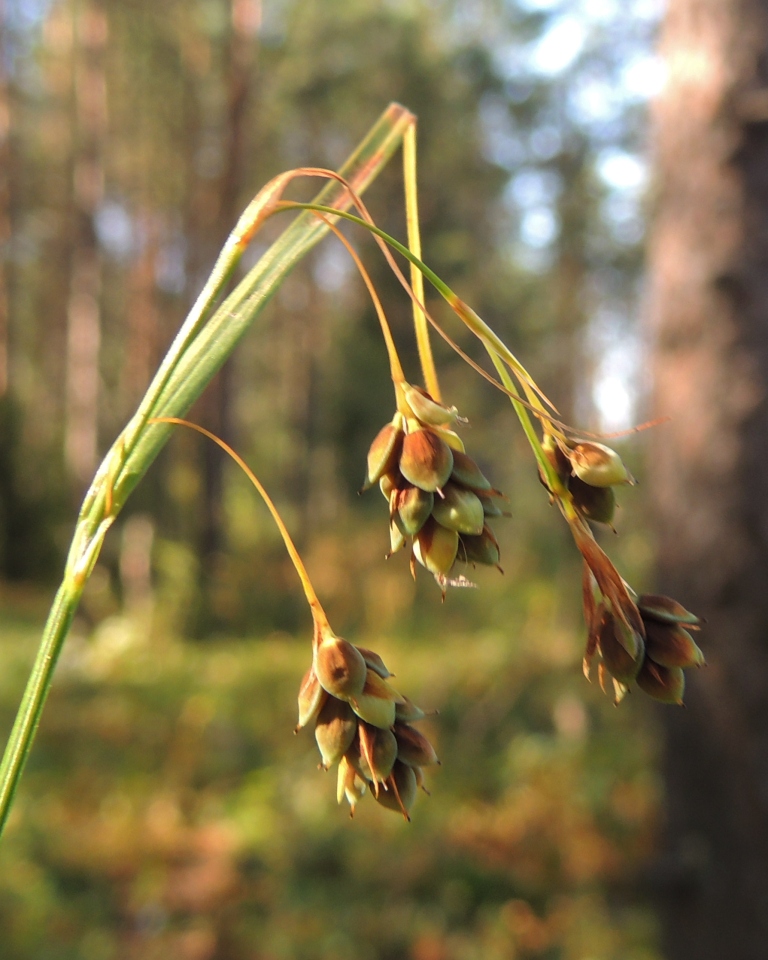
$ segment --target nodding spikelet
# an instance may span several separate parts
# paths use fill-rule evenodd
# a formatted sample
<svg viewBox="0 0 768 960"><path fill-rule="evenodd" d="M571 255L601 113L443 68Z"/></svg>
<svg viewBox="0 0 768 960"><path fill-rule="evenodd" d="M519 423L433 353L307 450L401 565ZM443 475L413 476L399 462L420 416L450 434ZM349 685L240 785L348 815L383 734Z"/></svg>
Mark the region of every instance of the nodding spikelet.
<svg viewBox="0 0 768 960"><path fill-rule="evenodd" d="M350 806L350 817L354 816L356 805L366 792L367 786L365 781L344 756L339 763L337 786L337 803L341 804L342 800L346 799Z"/></svg>
<svg viewBox="0 0 768 960"><path fill-rule="evenodd" d="M412 484L427 492L434 492L442 488L450 477L454 462L454 453L445 441L432 430L420 428L408 433L403 439L402 450L399 462L400 473Z"/></svg>
<svg viewBox="0 0 768 960"><path fill-rule="evenodd" d="M407 697L404 696L401 703L396 704L396 720L403 723L411 723L416 722L425 718L427 714Z"/></svg>
<svg viewBox="0 0 768 960"><path fill-rule="evenodd" d="M337 792L339 802L346 798L353 814L356 805L369 788L379 800L385 794L390 794L383 807L401 812L407 817L415 796L414 784L423 785L421 767L439 763L435 752L428 740L410 725L426 715L411 701L399 694L384 678L392 676L380 656L373 649L353 647L365 664L365 682L361 693L351 698L333 696L320 686L322 705L319 710L315 707L311 715L315 722L315 737L321 756L321 767L326 770L335 763L339 764ZM325 639L319 630L315 661L322 651L343 651L345 660L349 658L346 642L328 633ZM310 679L314 668L302 680L302 689L315 688ZM410 767L412 776L399 768ZM309 723L310 713L305 711L304 719Z"/></svg>
<svg viewBox="0 0 768 960"><path fill-rule="evenodd" d="M362 693L366 681L367 667L363 657L354 645L343 639L331 634L322 638L315 651L313 667L320 683L327 692L338 699L348 700Z"/></svg>
<svg viewBox="0 0 768 960"><path fill-rule="evenodd" d="M364 647L356 646L365 661L367 668L377 674L383 679L387 679L393 675L388 669L380 655L374 651Z"/></svg>
<svg viewBox="0 0 768 960"><path fill-rule="evenodd" d="M580 479L591 486L600 487L605 487L623 484L634 484L634 479L627 470L618 453L605 445L595 442L583 441L575 444L567 450L567 454L573 473Z"/></svg>

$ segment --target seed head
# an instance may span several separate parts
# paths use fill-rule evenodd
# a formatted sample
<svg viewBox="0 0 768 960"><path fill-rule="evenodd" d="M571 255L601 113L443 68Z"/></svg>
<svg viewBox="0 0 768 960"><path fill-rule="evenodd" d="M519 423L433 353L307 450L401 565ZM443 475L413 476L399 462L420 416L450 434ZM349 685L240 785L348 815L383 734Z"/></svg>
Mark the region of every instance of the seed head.
<svg viewBox="0 0 768 960"><path fill-rule="evenodd" d="M398 693L386 680L391 674L378 654L368 648L358 648L327 631L316 634L314 665L303 678L301 688L304 708L300 718L306 724L314 720L316 738L324 770L338 762L337 798L339 803L346 798L353 816L356 805L369 787L383 806L402 813L406 818L415 798L417 786L423 786L422 766L438 763L435 752L428 740L410 725L426 715L411 701ZM345 668L343 681L354 671L346 669L352 663L356 671L363 663L364 683L360 693L350 697L346 686L341 696L330 692L320 682L329 669L337 683L339 677L332 667L341 661Z"/></svg>

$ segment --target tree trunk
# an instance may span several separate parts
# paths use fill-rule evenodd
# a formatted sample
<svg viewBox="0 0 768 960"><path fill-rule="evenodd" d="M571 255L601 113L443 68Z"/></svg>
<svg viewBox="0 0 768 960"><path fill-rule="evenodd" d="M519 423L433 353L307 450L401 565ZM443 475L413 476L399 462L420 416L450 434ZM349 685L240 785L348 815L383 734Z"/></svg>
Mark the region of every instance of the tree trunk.
<svg viewBox="0 0 768 960"><path fill-rule="evenodd" d="M79 144L74 166L74 192L76 215L76 232L67 316L67 363L65 453L67 465L74 478L83 486L90 480L97 462L98 432L99 359L101 340L101 262L94 226L94 217L103 197L104 170L103 165L104 143L107 131L107 114L104 64L107 36L107 22L104 10L92 1L76 11L76 35L79 48L76 70L75 93Z"/></svg>
<svg viewBox="0 0 768 960"><path fill-rule="evenodd" d="M657 519L660 590L676 597L707 620L701 643L710 665L689 679L685 711L669 710L664 714L667 806L664 864L658 886L668 960L761 960L768 955L768 587L768 399L768 4L765 0L670 0L661 42L669 79L657 107L658 211L651 248L652 287L650 300L655 412L673 419L655 432L651 469Z"/></svg>
<svg viewBox="0 0 768 960"><path fill-rule="evenodd" d="M4 58L0 55L0 398L6 393L8 386L9 303L8 280L8 250L11 238L10 211L10 98ZM6 16L4 1L0 0L0 34L2 32Z"/></svg>

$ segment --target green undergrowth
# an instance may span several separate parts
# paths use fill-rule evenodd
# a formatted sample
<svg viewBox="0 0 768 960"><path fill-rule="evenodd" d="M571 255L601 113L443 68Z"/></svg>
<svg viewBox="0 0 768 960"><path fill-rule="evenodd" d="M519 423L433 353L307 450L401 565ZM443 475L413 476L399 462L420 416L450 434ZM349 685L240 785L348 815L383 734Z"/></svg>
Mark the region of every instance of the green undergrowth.
<svg viewBox="0 0 768 960"><path fill-rule="evenodd" d="M556 582L542 576L507 589L505 625L471 624L482 598L451 595L424 636L416 622L408 636L387 627L348 638L381 652L402 691L439 714L422 723L443 762L427 777L432 796L418 799L411 825L364 797L353 822L335 800L335 776L320 771L311 732L294 735L296 690L309 661L309 635L278 633L198 643L178 641L148 626L150 613L112 614L90 631L81 624L69 639L0 856L0 916L4 960L216 960L345 960L488 960L533 957L549 960L656 960L654 924L641 896L658 800L647 706L634 697L617 710L580 676L581 636L572 608L560 601ZM9 620L0 640L0 705L3 727L8 727L38 634L19 617Z"/></svg>

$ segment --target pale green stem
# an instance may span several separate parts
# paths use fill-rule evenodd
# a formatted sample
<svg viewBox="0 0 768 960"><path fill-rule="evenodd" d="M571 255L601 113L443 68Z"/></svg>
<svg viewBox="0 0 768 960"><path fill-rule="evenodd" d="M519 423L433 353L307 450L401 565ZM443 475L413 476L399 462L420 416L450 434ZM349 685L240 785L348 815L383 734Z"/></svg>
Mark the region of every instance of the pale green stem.
<svg viewBox="0 0 768 960"><path fill-rule="evenodd" d="M426 389L437 403L442 400L438 377L430 342L429 329L425 312L422 306L424 302L424 275L415 263L411 261L410 266L411 287L415 296L412 301L416 339L421 367ZM404 132L403 145L404 179L408 247L419 261L422 255L418 206L416 144L416 124L414 123Z"/></svg>

